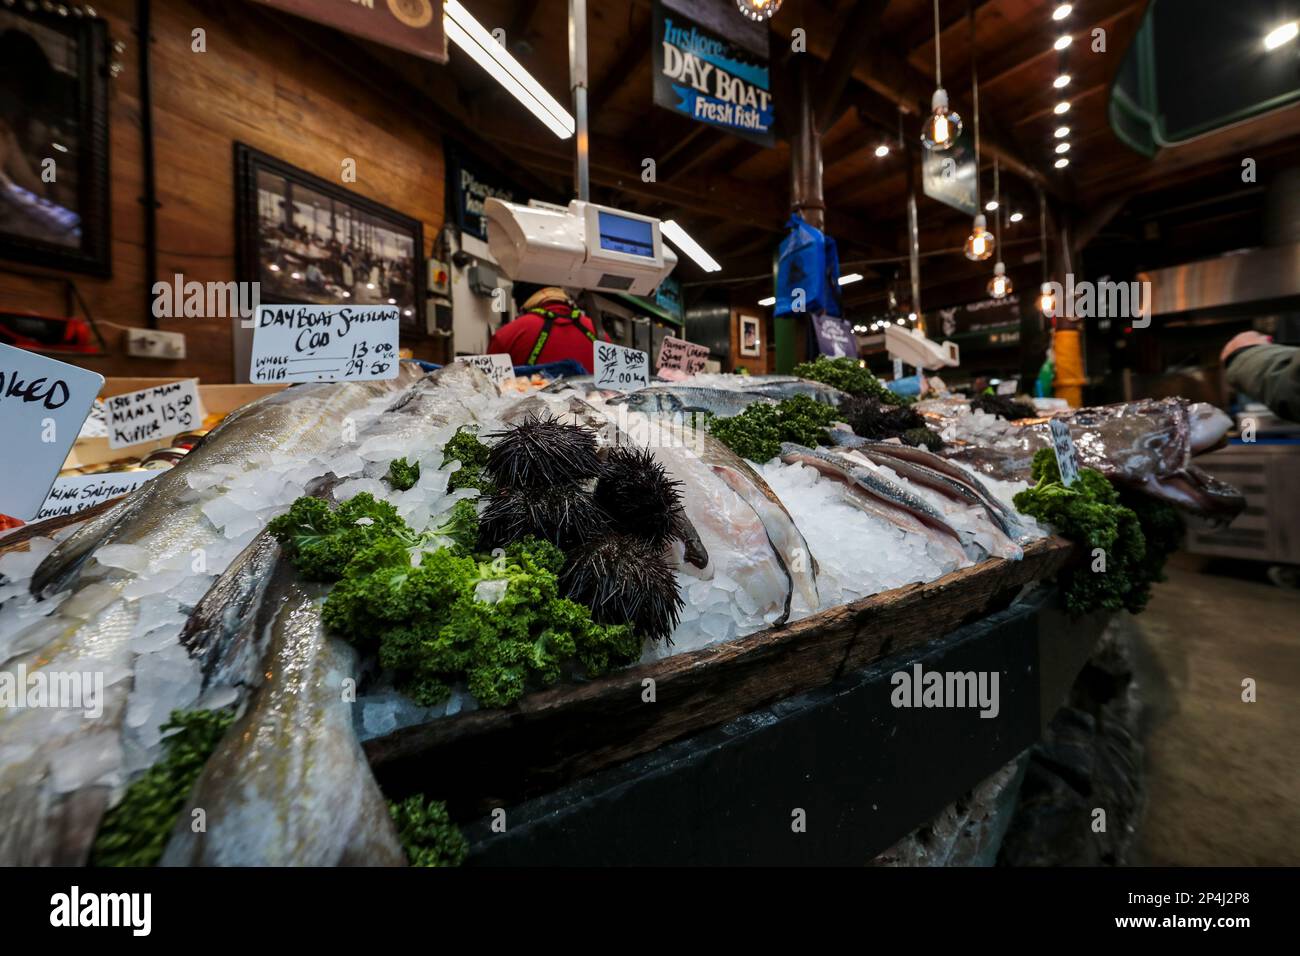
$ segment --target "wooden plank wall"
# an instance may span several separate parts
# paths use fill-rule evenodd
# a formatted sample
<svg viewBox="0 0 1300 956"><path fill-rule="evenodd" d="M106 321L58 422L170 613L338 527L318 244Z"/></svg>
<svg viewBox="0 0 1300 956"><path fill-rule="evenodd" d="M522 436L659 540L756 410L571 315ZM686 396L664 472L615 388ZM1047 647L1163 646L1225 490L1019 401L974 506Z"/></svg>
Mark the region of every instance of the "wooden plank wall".
<svg viewBox="0 0 1300 956"><path fill-rule="evenodd" d="M233 142L242 141L326 179L340 180L343 159L355 158L357 179L345 187L422 221L427 256L443 223L445 174L441 135L427 109L357 82L314 49L309 39L327 29L306 21L275 18L247 0L169 0L153 3L153 90L158 219L158 279L169 281L175 272L199 282L235 280ZM124 69L109 83L113 277L104 280L70 272L96 320L121 326L145 326L147 312L144 268L140 110L133 0L97 0L96 9L108 21L111 41L124 41L127 49L113 57ZM111 354L76 361L103 374L135 376L198 375L206 382L232 382L231 333L228 318L160 319L160 328L186 333L188 356L182 363L126 358L122 328L103 327ZM61 316L65 311L60 287L0 272L0 306ZM193 29L206 30L206 53L191 52ZM421 357L438 358L428 343L415 349Z"/></svg>

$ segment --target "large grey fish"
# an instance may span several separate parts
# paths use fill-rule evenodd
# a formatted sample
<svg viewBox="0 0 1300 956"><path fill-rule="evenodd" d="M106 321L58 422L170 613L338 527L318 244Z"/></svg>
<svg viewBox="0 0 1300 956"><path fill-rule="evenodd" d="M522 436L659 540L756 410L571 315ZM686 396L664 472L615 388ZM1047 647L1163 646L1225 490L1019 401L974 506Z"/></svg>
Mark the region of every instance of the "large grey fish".
<svg viewBox="0 0 1300 956"><path fill-rule="evenodd" d="M810 397L819 402L838 407L842 401L849 397L847 393L833 387L817 381L802 379L771 381L763 377L754 377L754 381L748 382L743 386L742 391L749 394L776 399L786 399L799 395Z"/></svg>
<svg viewBox="0 0 1300 956"><path fill-rule="evenodd" d="M650 415L672 415L705 412L721 417L730 417L739 414L752 404L760 402L776 405L775 399L756 394L726 389L697 387L686 385L654 385L608 400L609 405L624 405L630 409Z"/></svg>
<svg viewBox="0 0 1300 956"><path fill-rule="evenodd" d="M788 618L793 591L797 589L809 609L816 609L820 602L816 580L817 568L812 552L789 512L768 484L754 469L727 446L704 429L698 429L676 422L667 422L664 426L681 437L683 447L696 450L701 460L756 513L763 525L774 552L790 580L791 592L787 597L782 623Z"/></svg>
<svg viewBox="0 0 1300 956"><path fill-rule="evenodd" d="M319 616L324 587L302 583L287 561L280 561L256 616L245 626L266 631L265 638L248 640L248 645L268 644L265 681L252 697L249 709L228 731L201 772L162 856L161 865L269 866L402 865L405 860L390 814L355 734L350 710L353 705L358 655L348 643L327 634ZM196 809L204 811L205 832L195 832L192 823Z"/></svg>
<svg viewBox="0 0 1300 956"><path fill-rule="evenodd" d="M781 445L781 460L786 463L800 463L812 467L824 475L842 483L855 495L869 498L874 507L903 513L929 530L928 539L933 541L964 564L967 560L960 536L936 509L910 491L867 468L856 464L842 456L786 442ZM905 528L912 524L906 521L898 525Z"/></svg>
<svg viewBox="0 0 1300 956"><path fill-rule="evenodd" d="M120 786L125 755L122 735L136 659L131 643L140 622L140 603L128 589L153 572L85 560L105 544L133 545L154 563L189 571L196 551L210 549L223 535L201 510L202 499L187 483L187 475L222 466L248 468L263 456L317 454L335 446L346 419L377 397L405 388L419 374L405 370L390 382L305 385L286 389L234 412L178 465L146 484L111 511L91 521L62 542L38 567L32 589L35 593L73 589L69 596L19 640L7 642L26 650L4 664L57 678L71 674L103 674L102 716L87 719L81 711L50 707L0 710L0 863L83 863L116 783Z"/></svg>

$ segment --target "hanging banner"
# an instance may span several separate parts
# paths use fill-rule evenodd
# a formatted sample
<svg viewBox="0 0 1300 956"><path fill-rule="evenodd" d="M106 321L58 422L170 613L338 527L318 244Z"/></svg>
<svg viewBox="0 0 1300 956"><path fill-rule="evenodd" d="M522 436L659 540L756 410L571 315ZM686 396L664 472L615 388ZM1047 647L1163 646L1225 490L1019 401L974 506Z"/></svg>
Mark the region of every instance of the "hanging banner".
<svg viewBox="0 0 1300 956"><path fill-rule="evenodd" d="M360 2L341 2L337 0L257 0L264 4L362 38L443 64L448 61L443 21L443 0L364 0Z"/></svg>
<svg viewBox="0 0 1300 956"><path fill-rule="evenodd" d="M952 147L944 151L922 150L922 183L924 194L974 218L979 212L976 193L975 159L972 138L969 127L965 127Z"/></svg>
<svg viewBox="0 0 1300 956"><path fill-rule="evenodd" d="M683 0L657 0L653 8L654 101L657 105L768 147L775 145L774 122L775 117L769 68L768 35L765 25L755 34L754 25L737 15L734 3L715 0L687 2Z"/></svg>

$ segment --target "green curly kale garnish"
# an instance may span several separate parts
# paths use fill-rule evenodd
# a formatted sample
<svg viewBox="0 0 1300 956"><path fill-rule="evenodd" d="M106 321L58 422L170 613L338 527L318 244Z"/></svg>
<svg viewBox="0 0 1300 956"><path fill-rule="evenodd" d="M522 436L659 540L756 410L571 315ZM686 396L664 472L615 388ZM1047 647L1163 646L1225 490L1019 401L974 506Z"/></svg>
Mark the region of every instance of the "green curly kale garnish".
<svg viewBox="0 0 1300 956"><path fill-rule="evenodd" d="M910 404L913 400L890 391L871 371L859 365L859 360L849 357L830 358L820 355L814 361L797 364L793 369L794 375L826 384L852 395L873 397L885 404L901 405Z"/></svg>
<svg viewBox="0 0 1300 956"><path fill-rule="evenodd" d="M443 467L453 460L460 461L461 467L450 477L448 490L453 491L465 488L477 488L485 495L490 493L492 489L484 470L487 463L489 450L476 436L476 428L468 425L459 429L444 447Z"/></svg>
<svg viewBox="0 0 1300 956"><path fill-rule="evenodd" d="M401 801L389 801L389 810L411 866L424 867L455 867L463 863L468 851L468 844L463 835L450 818L445 803L416 795Z"/></svg>
<svg viewBox="0 0 1300 956"><path fill-rule="evenodd" d="M418 462L408 463L406 459L402 457L391 461L387 474L387 478L390 484L394 489L403 491L408 490L416 484L420 477L420 467Z"/></svg>
<svg viewBox="0 0 1300 956"><path fill-rule="evenodd" d="M757 462L766 462L779 455L781 442L791 442L812 447L826 442L826 430L838 416L836 408L799 394L776 404L757 402L748 406L741 414L727 418L711 418L708 423L708 431L742 457Z"/></svg>
<svg viewBox="0 0 1300 956"><path fill-rule="evenodd" d="M207 710L187 711L175 710L161 730L178 732L163 739L164 756L128 788L120 803L105 814L92 849L90 861L92 866L154 866L160 859L177 818L201 771L234 719L232 712Z"/></svg>
<svg viewBox="0 0 1300 956"><path fill-rule="evenodd" d="M1060 534L1082 546L1081 563L1062 574L1067 609L1076 614L1102 609L1140 612L1149 600L1151 583L1161 579L1164 562L1181 540L1181 519L1168 505L1143 499L1136 509L1125 505L1112 483L1098 471L1081 467L1077 481L1070 487L1063 485L1053 448L1044 448L1034 455L1031 473L1035 485L1015 495L1014 504L1021 511L1051 525Z"/></svg>
<svg viewBox="0 0 1300 956"><path fill-rule="evenodd" d="M399 687L422 705L431 706L445 699L455 681L465 680L477 701L485 707L507 706L531 688L556 683L570 663L581 665L590 677L639 659L642 641L628 626L594 624L589 609L559 596L558 579L565 555L548 542L527 538L491 555L474 554L479 524L474 500L460 500L439 526L418 535L390 507L362 493L332 512L317 499L301 498L272 528L303 575L335 582L321 610L325 625L357 645L376 648L381 665L395 673ZM357 513L371 517L372 523L355 525Z"/></svg>

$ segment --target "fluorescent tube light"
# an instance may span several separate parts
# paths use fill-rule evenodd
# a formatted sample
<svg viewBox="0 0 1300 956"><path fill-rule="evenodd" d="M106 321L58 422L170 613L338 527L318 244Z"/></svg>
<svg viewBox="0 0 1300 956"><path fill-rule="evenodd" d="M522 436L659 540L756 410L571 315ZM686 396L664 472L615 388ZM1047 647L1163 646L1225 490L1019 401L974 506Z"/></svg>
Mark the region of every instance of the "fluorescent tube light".
<svg viewBox="0 0 1300 956"><path fill-rule="evenodd" d="M721 265L715 260L679 225L673 220L666 220L661 222L661 234L669 240L706 272L715 272L721 270Z"/></svg>
<svg viewBox="0 0 1300 956"><path fill-rule="evenodd" d="M500 83L562 140L574 134L575 120L508 51L456 0L448 0L445 5L444 27L448 37Z"/></svg>

